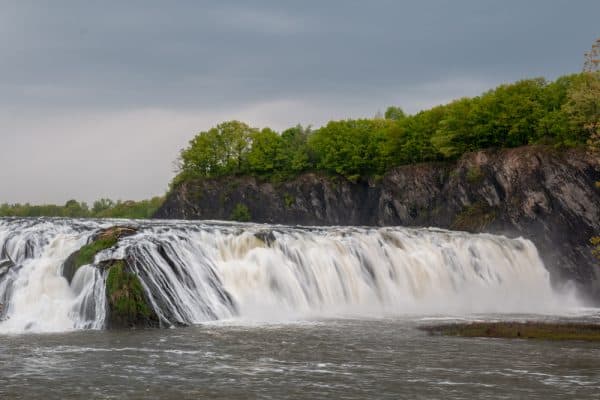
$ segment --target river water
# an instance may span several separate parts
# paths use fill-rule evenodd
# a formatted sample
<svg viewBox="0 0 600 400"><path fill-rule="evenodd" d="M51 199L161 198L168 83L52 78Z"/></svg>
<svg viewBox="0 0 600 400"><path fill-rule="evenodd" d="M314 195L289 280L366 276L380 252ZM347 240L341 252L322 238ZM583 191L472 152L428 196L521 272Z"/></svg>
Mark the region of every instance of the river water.
<svg viewBox="0 0 600 400"><path fill-rule="evenodd" d="M283 324L239 324L228 322L178 329L123 331L85 331L57 334L12 335L0 337L0 398L12 399L142 398L187 399L209 398L218 399L308 399L323 398L346 399L395 399L399 398L424 399L520 399L597 399L600 393L600 345L583 342L556 342L496 339L473 339L432 336L416 329L417 325L435 322L428 318L410 318L317 320Z"/></svg>
<svg viewBox="0 0 600 400"><path fill-rule="evenodd" d="M0 399L157 398L283 399L457 398L598 398L600 391L600 345L592 343L460 338L431 336L417 328L422 325L468 319L521 320L562 319L600 323L600 310L582 308L575 292L555 290L534 245L527 239L430 229L338 227L293 227L215 222L40 219L0 219ZM107 330L106 269L99 268L103 260L123 259L137 277L163 329ZM128 225L137 232L98 254L92 264L81 267L70 282L63 276L63 262L102 229L116 225Z"/></svg>

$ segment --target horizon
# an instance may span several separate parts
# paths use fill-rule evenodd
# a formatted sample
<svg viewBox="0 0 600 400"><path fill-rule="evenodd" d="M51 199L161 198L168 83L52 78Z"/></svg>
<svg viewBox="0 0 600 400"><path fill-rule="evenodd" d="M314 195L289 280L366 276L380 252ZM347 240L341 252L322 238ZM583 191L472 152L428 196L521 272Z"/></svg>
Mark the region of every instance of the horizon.
<svg viewBox="0 0 600 400"><path fill-rule="evenodd" d="M476 96L503 83L542 76L550 80L582 70L583 54L598 35L594 16L600 14L600 5L593 1L548 3L537 1L524 4L514 1L495 4L470 1L457 4L445 1L431 1L408 5L382 1L375 5L347 4L340 10L332 3L318 7L262 2L257 6L188 3L177 8L155 3L103 6L62 3L46 8L23 2L11 5L0 17L5 57L0 65L4 96L0 111L3 122L0 155L0 182L3 188L0 203L63 204L71 198L90 203L100 198L139 200L163 195L173 174L173 161L194 135L225 120L238 119L258 127L270 126L278 131L299 124L319 127L329 120L372 117L392 104L412 113L458 98Z"/></svg>

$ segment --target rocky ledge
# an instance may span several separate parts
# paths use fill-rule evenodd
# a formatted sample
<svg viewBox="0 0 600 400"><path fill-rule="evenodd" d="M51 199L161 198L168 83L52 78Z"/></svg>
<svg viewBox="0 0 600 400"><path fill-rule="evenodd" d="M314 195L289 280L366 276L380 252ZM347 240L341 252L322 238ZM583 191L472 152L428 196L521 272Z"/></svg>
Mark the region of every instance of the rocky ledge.
<svg viewBox="0 0 600 400"><path fill-rule="evenodd" d="M592 255L589 240L594 235L600 233L600 188L596 183L600 178L600 158L579 149L561 151L541 146L529 146L514 149L488 150L469 153L453 163L429 163L397 167L381 178L352 182L338 176L334 177L316 173L307 173L282 183L266 182L254 177L227 177L186 181L173 191L154 217L168 219L234 219L270 223L313 225L428 226L476 232L487 232L528 238L536 244L555 285L574 284L593 302L600 303L600 268Z"/></svg>
<svg viewBox="0 0 600 400"><path fill-rule="evenodd" d="M67 258L62 267L62 274L70 283L79 268L85 265L90 265L107 270L106 287L107 311L106 328L132 328L155 327L160 325L159 320L151 305L136 273L131 267L130 259L110 259L94 264L95 258L99 252L115 246L121 238L137 234L137 228L124 226L116 226L101 230L91 237L88 243L72 254Z"/></svg>

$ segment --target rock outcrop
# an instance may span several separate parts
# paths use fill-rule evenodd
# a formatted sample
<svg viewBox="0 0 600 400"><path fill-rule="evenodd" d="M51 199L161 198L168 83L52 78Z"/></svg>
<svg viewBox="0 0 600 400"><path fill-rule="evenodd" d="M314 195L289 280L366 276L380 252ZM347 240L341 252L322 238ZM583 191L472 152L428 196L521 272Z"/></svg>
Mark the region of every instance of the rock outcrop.
<svg viewBox="0 0 600 400"><path fill-rule="evenodd" d="M101 230L94 235L89 239L88 243L70 255L63 264L62 269L62 274L70 284L78 269L82 266L93 262L97 253L113 246L117 243L120 238L132 235L136 233L136 229L131 227L123 226L116 226Z"/></svg>
<svg viewBox="0 0 600 400"><path fill-rule="evenodd" d="M535 243L557 287L571 281L593 301L600 302L600 270L591 254L589 239L600 232L600 189L595 183L600 180L600 158L576 149L561 152L541 145L512 149L488 150L469 153L454 163L431 163L397 167L378 180L372 179L353 183L343 178L307 173L283 183L265 182L253 177L229 177L186 181L173 191L154 217L185 219L233 219L235 210L244 206L253 222L312 225L428 226L477 232L487 232L528 238Z"/></svg>
<svg viewBox="0 0 600 400"><path fill-rule="evenodd" d="M106 286L107 306L106 328L133 328L156 327L160 325L158 317L151 306L136 273L130 268L128 260L114 259L104 260L94 265L95 257L99 252L115 246L121 238L133 235L138 232L135 227L121 226L114 226L99 231L90 238L88 243L70 255L62 265L62 274L70 284L80 266L92 264L97 268L107 270Z"/></svg>

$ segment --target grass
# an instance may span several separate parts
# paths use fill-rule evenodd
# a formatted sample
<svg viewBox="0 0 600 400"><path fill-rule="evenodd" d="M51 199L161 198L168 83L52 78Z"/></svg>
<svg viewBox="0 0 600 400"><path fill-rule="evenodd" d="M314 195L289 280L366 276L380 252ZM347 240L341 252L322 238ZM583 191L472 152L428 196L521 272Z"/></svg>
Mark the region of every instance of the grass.
<svg viewBox="0 0 600 400"><path fill-rule="evenodd" d="M107 249L115 245L119 238L115 235L101 238L81 247L75 259L75 268L77 269L82 266L87 264L91 264L94 260L95 255L99 252L103 250Z"/></svg>
<svg viewBox="0 0 600 400"><path fill-rule="evenodd" d="M554 340L573 340L600 341L600 324L531 322L482 322L449 324L430 326L425 326L418 328L434 335L469 337L479 337L500 338L523 339Z"/></svg>
<svg viewBox="0 0 600 400"><path fill-rule="evenodd" d="M134 228L116 226L105 230L92 242L80 248L78 251L74 262L75 270L84 265L91 264L94 260L96 254L103 250L107 249L116 245L119 239L124 236L129 235L135 232Z"/></svg>

